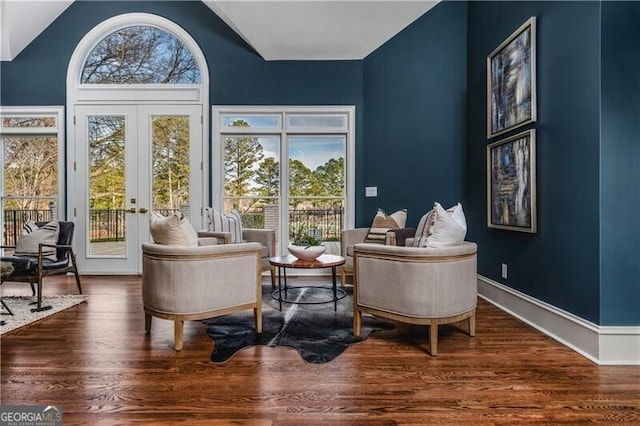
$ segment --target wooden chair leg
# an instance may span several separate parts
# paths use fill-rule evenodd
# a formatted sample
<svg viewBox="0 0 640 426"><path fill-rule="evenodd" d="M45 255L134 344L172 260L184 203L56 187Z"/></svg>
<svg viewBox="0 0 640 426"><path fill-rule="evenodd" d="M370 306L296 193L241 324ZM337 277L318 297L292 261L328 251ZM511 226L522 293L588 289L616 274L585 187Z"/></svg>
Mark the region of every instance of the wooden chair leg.
<svg viewBox="0 0 640 426"><path fill-rule="evenodd" d="M344 289L346 282L346 273L343 266L340 271L340 277L341 287L343 287Z"/></svg>
<svg viewBox="0 0 640 426"><path fill-rule="evenodd" d="M276 287L276 282L275 269L273 266L270 270L270 274L271 280L272 289L275 289Z"/></svg>
<svg viewBox="0 0 640 426"><path fill-rule="evenodd" d="M71 261L76 282L78 288L79 294L82 294L82 290L81 285L79 274L77 268L76 259L75 255L72 250L70 253Z"/></svg>
<svg viewBox="0 0 640 426"><path fill-rule="evenodd" d="M32 312L36 312L40 310L42 307L42 277L40 276L38 277L37 288L37 307L34 309L32 309Z"/></svg>
<svg viewBox="0 0 640 426"><path fill-rule="evenodd" d="M31 312L39 312L48 310L52 309L52 306L42 306L42 291L43 287L42 283L43 277L40 273L37 278L38 278L37 287L37 307L31 309Z"/></svg>
<svg viewBox="0 0 640 426"><path fill-rule="evenodd" d="M476 333L476 323L475 310L473 313L468 319L469 335L473 337Z"/></svg>
<svg viewBox="0 0 640 426"><path fill-rule="evenodd" d="M183 331L184 321L180 319L175 319L174 322L174 340L175 350L177 351L181 351L183 347Z"/></svg>
<svg viewBox="0 0 640 426"><path fill-rule="evenodd" d="M438 322L436 319L432 319L430 325L429 338L430 336L430 351L432 356L436 356L437 354L438 329Z"/></svg>
<svg viewBox="0 0 640 426"><path fill-rule="evenodd" d="M359 336L361 335L362 313L359 309L355 308L354 310L353 319L353 335L355 336Z"/></svg>
<svg viewBox="0 0 640 426"><path fill-rule="evenodd" d="M262 312L261 303L259 302L254 309L254 317L256 332L257 334L261 334L263 329L262 314Z"/></svg>
<svg viewBox="0 0 640 426"><path fill-rule="evenodd" d="M152 315L149 315L151 314L145 312L145 332L148 333L150 332L152 320Z"/></svg>

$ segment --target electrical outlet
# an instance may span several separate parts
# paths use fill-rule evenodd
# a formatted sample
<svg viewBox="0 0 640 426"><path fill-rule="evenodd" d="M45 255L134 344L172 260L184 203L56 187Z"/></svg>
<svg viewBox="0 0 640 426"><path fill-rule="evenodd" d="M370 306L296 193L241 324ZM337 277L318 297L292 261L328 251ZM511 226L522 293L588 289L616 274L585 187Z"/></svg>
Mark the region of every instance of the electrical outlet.
<svg viewBox="0 0 640 426"><path fill-rule="evenodd" d="M377 186L373 186L375 187L365 187L365 197L377 197Z"/></svg>
<svg viewBox="0 0 640 426"><path fill-rule="evenodd" d="M502 270L501 275L503 279L507 279L508 277L508 268L507 264L503 263L502 264Z"/></svg>

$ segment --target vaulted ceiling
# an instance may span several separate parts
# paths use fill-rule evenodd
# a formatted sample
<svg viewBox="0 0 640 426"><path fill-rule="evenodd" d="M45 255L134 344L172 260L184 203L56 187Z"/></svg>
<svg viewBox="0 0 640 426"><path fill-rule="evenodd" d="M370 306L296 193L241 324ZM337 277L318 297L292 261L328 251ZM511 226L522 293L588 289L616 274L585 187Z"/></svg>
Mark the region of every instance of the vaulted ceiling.
<svg viewBox="0 0 640 426"><path fill-rule="evenodd" d="M440 1L408 0L287 0L283 1L269 0L201 0L235 31L266 60L333 60L362 59L430 9ZM0 60L11 61L68 7L72 4L74 0L0 0Z"/></svg>

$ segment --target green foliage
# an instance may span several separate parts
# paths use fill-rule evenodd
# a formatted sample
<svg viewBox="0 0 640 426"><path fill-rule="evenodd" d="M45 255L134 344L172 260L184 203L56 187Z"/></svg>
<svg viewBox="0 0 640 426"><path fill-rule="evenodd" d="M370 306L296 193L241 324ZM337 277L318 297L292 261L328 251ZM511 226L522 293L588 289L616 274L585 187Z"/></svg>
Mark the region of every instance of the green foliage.
<svg viewBox="0 0 640 426"><path fill-rule="evenodd" d="M344 195L344 158L341 157L337 159L332 158L326 163L318 167L313 173L316 179L320 184L320 195L334 196Z"/></svg>
<svg viewBox="0 0 640 426"><path fill-rule="evenodd" d="M166 209L177 210L189 204L189 176L190 172L189 153L189 117L171 116L160 116L153 119L153 187L153 203L154 209Z"/></svg>
<svg viewBox="0 0 640 426"><path fill-rule="evenodd" d="M239 196L245 195L249 193L249 185L255 174L254 165L261 162L264 156L263 148L257 137L226 137L224 143L225 194ZM240 120L233 123L234 127L249 127L246 122Z"/></svg>
<svg viewBox="0 0 640 426"><path fill-rule="evenodd" d="M90 209L115 209L124 208L125 194L125 122L122 117L114 116L90 116L89 121L89 175L90 197Z"/></svg>
<svg viewBox="0 0 640 426"><path fill-rule="evenodd" d="M241 213L242 224L244 228L264 229L264 213Z"/></svg>
<svg viewBox="0 0 640 426"><path fill-rule="evenodd" d="M279 193L280 178L279 177L279 162L272 157L268 157L261 162L256 172L255 183L259 186L258 193L264 196L277 196Z"/></svg>
<svg viewBox="0 0 640 426"><path fill-rule="evenodd" d="M312 171L299 160L295 159L290 159L290 187L289 192L292 197L300 197L307 196L312 194ZM295 208L300 201L292 200Z"/></svg>
<svg viewBox="0 0 640 426"><path fill-rule="evenodd" d="M308 228L301 225L296 228L290 236L290 240L293 245L304 246L317 246L321 245L322 241L309 234Z"/></svg>

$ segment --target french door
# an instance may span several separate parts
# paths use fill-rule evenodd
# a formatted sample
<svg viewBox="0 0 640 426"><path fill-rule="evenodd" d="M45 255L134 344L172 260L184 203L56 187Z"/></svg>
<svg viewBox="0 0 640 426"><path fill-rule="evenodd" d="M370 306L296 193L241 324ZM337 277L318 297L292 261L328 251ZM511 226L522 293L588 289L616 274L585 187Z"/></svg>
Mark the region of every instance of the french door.
<svg viewBox="0 0 640 426"><path fill-rule="evenodd" d="M141 243L150 240L149 227L150 212L155 210L164 214L180 211L189 218L196 229L202 227L204 142L201 117L203 108L198 105L82 105L75 108L75 187L74 211L76 224L76 242L79 267L84 274L141 274Z"/></svg>

